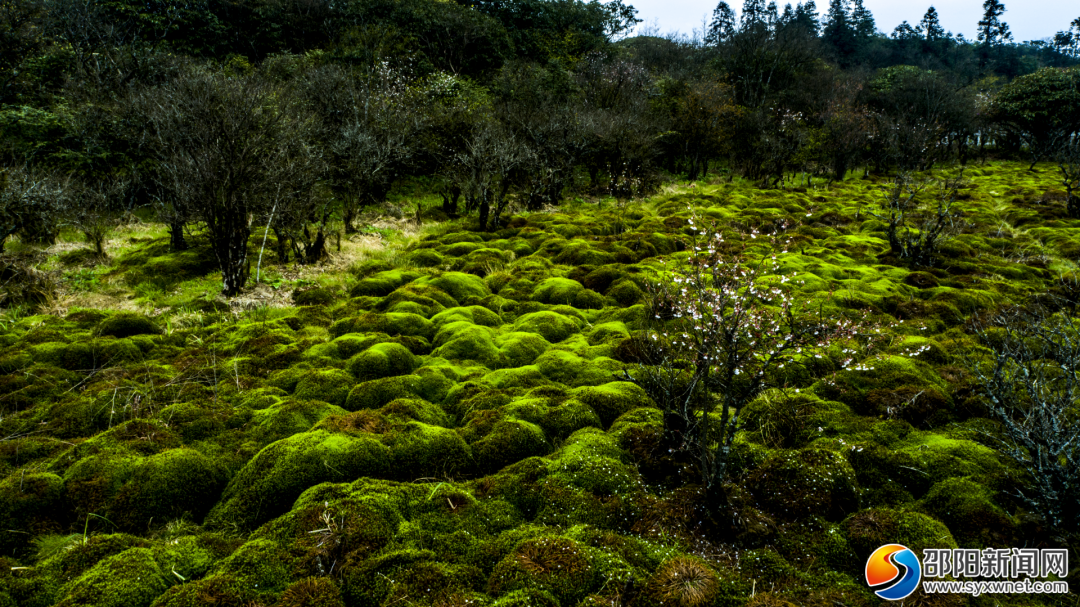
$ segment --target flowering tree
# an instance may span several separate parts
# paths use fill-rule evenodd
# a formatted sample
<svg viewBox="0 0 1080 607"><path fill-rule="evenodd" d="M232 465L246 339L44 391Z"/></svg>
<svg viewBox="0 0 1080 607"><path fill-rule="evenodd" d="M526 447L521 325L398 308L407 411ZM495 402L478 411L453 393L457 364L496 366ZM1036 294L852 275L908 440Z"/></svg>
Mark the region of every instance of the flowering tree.
<svg viewBox="0 0 1080 607"><path fill-rule="evenodd" d="M785 367L805 365L823 357L823 352L832 345L858 338L864 331L864 322L845 319L825 319L821 313L812 311L807 304L797 304L791 292L792 276L783 274L775 252L757 260L743 253L730 254L722 235L714 230L699 232L691 219L695 234L688 260L667 266L664 279L650 289L650 326L639 339L641 362L624 378L643 387L664 411L664 436L666 448L693 456L711 504L721 506L726 502L722 486L735 433L739 428L738 411L767 388L782 381ZM854 350L843 347L842 369L852 364ZM753 231L748 238L757 239L759 234Z"/></svg>

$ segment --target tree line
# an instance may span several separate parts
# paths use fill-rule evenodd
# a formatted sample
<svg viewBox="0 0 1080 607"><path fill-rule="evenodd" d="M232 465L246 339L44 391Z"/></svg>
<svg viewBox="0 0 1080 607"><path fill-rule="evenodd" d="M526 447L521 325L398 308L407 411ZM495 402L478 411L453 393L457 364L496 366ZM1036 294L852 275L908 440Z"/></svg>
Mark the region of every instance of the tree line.
<svg viewBox="0 0 1080 607"><path fill-rule="evenodd" d="M150 207L169 228L172 249L185 249L193 228L207 235L223 272L223 293L234 296L249 281L249 241L257 229L270 231L279 262L318 263L335 231L353 232L361 209L382 203L402 178L421 178L440 196L446 216L474 215L478 230L498 230L511 207L538 210L580 192L626 199L650 193L666 172L695 180L709 173L742 176L767 187L799 187L842 178L852 170L904 173L993 153L1057 160L1072 200L1080 123L1080 69L1076 68L1080 20L1044 43L1012 43L999 0L986 0L978 41L945 33L932 6L917 27L903 24L890 36L879 32L862 1L833 0L822 18L812 0L793 6L747 0L739 15L722 1L700 37L627 35L638 22L633 8L619 1L541 0L458 2L366 0L351 2L176 3L90 0L9 0L0 9L0 245L12 235L29 242L49 242L64 225L82 231L100 256L111 227L134 208Z"/></svg>

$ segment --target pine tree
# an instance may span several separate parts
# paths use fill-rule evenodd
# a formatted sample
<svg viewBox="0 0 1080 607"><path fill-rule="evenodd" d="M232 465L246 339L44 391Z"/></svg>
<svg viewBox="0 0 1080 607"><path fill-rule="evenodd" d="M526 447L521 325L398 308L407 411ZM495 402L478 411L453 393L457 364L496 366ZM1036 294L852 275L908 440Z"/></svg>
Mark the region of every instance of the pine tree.
<svg viewBox="0 0 1080 607"><path fill-rule="evenodd" d="M795 17L794 22L800 27L804 28L814 36L818 36L820 31L820 23L816 5L814 0L808 0L804 3L799 3L795 9Z"/></svg>
<svg viewBox="0 0 1080 607"><path fill-rule="evenodd" d="M765 0L745 0L743 7L741 19L741 29L746 30L765 25L767 17L767 10Z"/></svg>
<svg viewBox="0 0 1080 607"><path fill-rule="evenodd" d="M919 30L927 41L934 41L945 38L946 34L944 29L940 23L938 14L934 6L930 6L919 24Z"/></svg>
<svg viewBox="0 0 1080 607"><path fill-rule="evenodd" d="M827 14L822 36L823 40L835 49L836 53L843 59L853 54L855 50L856 34L849 9L847 0L830 0L829 10Z"/></svg>
<svg viewBox="0 0 1080 607"><path fill-rule="evenodd" d="M779 14L777 5L775 0L771 0L766 9L766 23L771 27L775 27L779 20Z"/></svg>
<svg viewBox="0 0 1080 607"><path fill-rule="evenodd" d="M983 4L984 16L978 23L979 28L978 41L987 46L994 46L1013 40L1007 24L999 19L1006 9L1000 0L985 0Z"/></svg>
<svg viewBox="0 0 1080 607"><path fill-rule="evenodd" d="M871 11L864 6L863 0L854 0L854 6L851 15L852 24L854 28L857 38L864 40L873 37L876 33L876 25L873 17Z"/></svg>
<svg viewBox="0 0 1080 607"><path fill-rule="evenodd" d="M736 17L734 12L726 1L721 0L713 11L712 19L706 32L704 41L707 45L716 46L729 39L737 31Z"/></svg>
<svg viewBox="0 0 1080 607"><path fill-rule="evenodd" d="M905 20L895 28L891 35L894 40L905 41L915 39L919 37L918 32Z"/></svg>

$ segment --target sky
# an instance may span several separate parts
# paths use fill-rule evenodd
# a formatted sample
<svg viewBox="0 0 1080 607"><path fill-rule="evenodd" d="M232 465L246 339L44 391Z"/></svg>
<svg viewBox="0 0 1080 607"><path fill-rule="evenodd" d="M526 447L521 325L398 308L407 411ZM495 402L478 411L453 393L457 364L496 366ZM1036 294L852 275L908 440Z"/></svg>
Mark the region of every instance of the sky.
<svg viewBox="0 0 1080 607"><path fill-rule="evenodd" d="M943 27L954 34L959 33L972 40L976 37L977 23L982 17L982 0L864 0L864 4L872 11L879 31L889 33L904 20L915 26L920 20L931 3L936 7ZM1053 36L1056 32L1068 29L1070 22L1080 16L1080 4L1074 0L1003 0L1006 10L1002 18L1009 26L1015 41L1037 40ZM638 9L638 17L644 21L640 26L655 26L661 34L673 31L689 34L695 29L701 30L703 18L708 20L718 0L623 0ZM822 17L828 6L828 0L814 0ZM742 0L727 0L737 12L741 9ZM782 9L787 0L777 0L777 4Z"/></svg>

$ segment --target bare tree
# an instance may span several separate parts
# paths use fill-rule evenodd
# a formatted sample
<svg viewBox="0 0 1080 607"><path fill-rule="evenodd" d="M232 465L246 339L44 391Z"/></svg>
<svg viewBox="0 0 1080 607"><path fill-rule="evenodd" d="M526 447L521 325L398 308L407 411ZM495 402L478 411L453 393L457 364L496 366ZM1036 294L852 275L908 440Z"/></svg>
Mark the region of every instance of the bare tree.
<svg viewBox="0 0 1080 607"><path fill-rule="evenodd" d="M901 173L891 185L879 212L871 214L885 222L887 236L892 254L916 267L929 267L933 265L942 245L958 235L962 227L960 220L961 213L953 208L962 180L963 171L955 178L946 178L939 182L930 196L934 202L928 202L924 193L931 187L927 182L917 183L908 173Z"/></svg>
<svg viewBox="0 0 1080 607"><path fill-rule="evenodd" d="M479 230L498 229L501 217L509 202L508 194L518 168L527 162L533 153L510 129L492 118L486 117L475 125L472 132L447 158L445 169L450 177L461 189L466 201L466 210L479 212Z"/></svg>
<svg viewBox="0 0 1080 607"><path fill-rule="evenodd" d="M249 273L248 244L254 219L268 216L276 202L293 191L299 159L311 152L301 136L305 128L305 115L282 86L270 83L256 75L231 77L196 71L174 82L146 91L139 101L147 121L147 131L158 165L158 177L165 196L206 226L223 276L223 294L234 296L245 284Z"/></svg>
<svg viewBox="0 0 1080 607"><path fill-rule="evenodd" d="M1001 435L992 437L999 452L1015 462L1026 472L1028 484L1018 495L1052 530L1075 531L1080 523L1080 422L1077 416L1080 403L1080 326L1073 317L1060 313L1051 315L1017 309L1002 313L985 325L975 325L974 332L991 351L988 357L969 357L969 365L986 400L991 417L1001 423Z"/></svg>
<svg viewBox="0 0 1080 607"><path fill-rule="evenodd" d="M326 153L329 186L340 199L341 212L347 234L355 231L354 221L364 207L383 203L396 179L409 164L419 147L420 133L427 124L427 114L423 111L424 96L407 75L381 62L370 75L356 74L334 65L313 70L303 78L302 93L318 118L318 134Z"/></svg>
<svg viewBox="0 0 1080 607"><path fill-rule="evenodd" d="M63 199L65 222L81 232L93 248L97 257L105 258L105 244L110 234L120 221L123 212L129 208L128 196L131 190L131 180L121 176L106 176L95 180L81 179L73 181Z"/></svg>
<svg viewBox="0 0 1080 607"><path fill-rule="evenodd" d="M785 284L790 278L781 274L776 255L760 259L723 253L731 248L711 229L691 243L689 260L667 268L671 279L653 287L648 308L650 327L638 337L642 362L623 377L641 386L664 411L664 449L686 453L696 460L703 486L716 506L723 506L728 459L738 424L738 411L776 381L785 366L802 365L833 343L859 337L864 323L842 319L826 319L795 302ZM853 362L853 357L838 362L842 368ZM719 421L710 415L719 410Z"/></svg>
<svg viewBox="0 0 1080 607"><path fill-rule="evenodd" d="M63 209L62 198L64 191L64 184L53 176L31 170L24 166L0 167L0 252L9 237L22 233L53 233L59 224Z"/></svg>
<svg viewBox="0 0 1080 607"><path fill-rule="evenodd" d="M1080 137L1075 137L1070 140L1063 142L1053 155L1053 159L1058 166L1060 182L1066 191L1066 208L1070 217L1080 217Z"/></svg>

